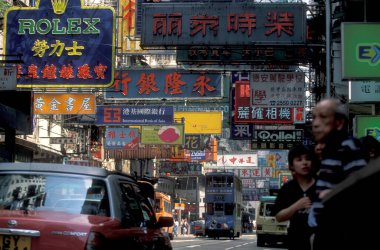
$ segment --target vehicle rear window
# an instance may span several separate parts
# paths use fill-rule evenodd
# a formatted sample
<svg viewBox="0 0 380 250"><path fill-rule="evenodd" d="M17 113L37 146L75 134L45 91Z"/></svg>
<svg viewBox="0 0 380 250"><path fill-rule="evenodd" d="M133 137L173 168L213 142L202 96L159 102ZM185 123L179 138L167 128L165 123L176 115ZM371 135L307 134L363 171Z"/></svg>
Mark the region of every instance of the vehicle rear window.
<svg viewBox="0 0 380 250"><path fill-rule="evenodd" d="M77 214L83 214L105 216L110 216L109 204L106 186L104 180L89 178L80 178L68 176L49 175L37 174L0 174L0 209L13 210L56 211Z"/></svg>

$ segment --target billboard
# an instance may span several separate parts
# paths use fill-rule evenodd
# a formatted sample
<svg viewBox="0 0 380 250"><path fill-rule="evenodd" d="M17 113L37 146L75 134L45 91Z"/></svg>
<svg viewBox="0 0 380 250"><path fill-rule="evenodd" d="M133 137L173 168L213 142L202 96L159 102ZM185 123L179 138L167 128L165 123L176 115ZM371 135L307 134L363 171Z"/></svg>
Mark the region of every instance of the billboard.
<svg viewBox="0 0 380 250"><path fill-rule="evenodd" d="M36 0L36 7L11 7L5 12L4 29L4 55L21 55L22 64L18 64L17 87L21 88L42 87L57 88L68 87L72 88L91 87L106 87L113 83L114 75L115 49L115 12L112 7L100 6L82 7L82 0Z"/></svg>
<svg viewBox="0 0 380 250"><path fill-rule="evenodd" d="M209 112L174 112L174 118L176 121L180 121L183 119L185 126L185 134L222 134L222 111L211 111Z"/></svg>
<svg viewBox="0 0 380 250"><path fill-rule="evenodd" d="M380 38L379 31L380 27L380 23L342 23L342 79L372 79L380 77L380 53L379 55Z"/></svg>
<svg viewBox="0 0 380 250"><path fill-rule="evenodd" d="M274 44L278 45L283 44L303 44L306 40L306 4L256 4L245 2L247 3L175 3L143 4L143 23L145 28L142 33L141 46L172 46L209 45L218 46L222 45L237 46L259 44Z"/></svg>

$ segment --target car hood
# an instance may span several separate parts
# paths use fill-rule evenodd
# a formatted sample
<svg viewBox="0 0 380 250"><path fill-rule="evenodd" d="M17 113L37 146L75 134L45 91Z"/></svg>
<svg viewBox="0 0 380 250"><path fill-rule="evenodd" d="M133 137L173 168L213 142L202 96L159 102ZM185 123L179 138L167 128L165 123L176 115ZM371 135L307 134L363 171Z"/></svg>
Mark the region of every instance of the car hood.
<svg viewBox="0 0 380 250"><path fill-rule="evenodd" d="M94 230L97 231L102 232L102 228L110 229L118 226L120 222L109 217L89 215L73 214L58 212L48 212L13 210L0 210L0 229L2 233L13 235L17 235L22 230L33 230L37 235L31 236L32 249L46 250L49 249L59 250L68 249L72 250L81 249L81 250L85 249L85 245L90 231Z"/></svg>

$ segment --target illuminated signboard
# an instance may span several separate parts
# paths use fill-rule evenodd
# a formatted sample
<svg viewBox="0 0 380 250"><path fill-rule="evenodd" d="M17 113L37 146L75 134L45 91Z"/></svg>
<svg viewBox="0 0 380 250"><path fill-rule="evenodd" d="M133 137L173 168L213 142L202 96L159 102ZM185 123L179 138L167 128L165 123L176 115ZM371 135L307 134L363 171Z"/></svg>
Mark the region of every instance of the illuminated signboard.
<svg viewBox="0 0 380 250"><path fill-rule="evenodd" d="M36 2L36 7L13 7L7 10L5 17L5 29L4 50L6 55L20 55L24 63L18 65L17 87L47 87L51 88L72 87L103 87L110 86L113 82L114 76L115 42L115 12L113 8L104 6L84 7L80 0L40 0Z"/></svg>

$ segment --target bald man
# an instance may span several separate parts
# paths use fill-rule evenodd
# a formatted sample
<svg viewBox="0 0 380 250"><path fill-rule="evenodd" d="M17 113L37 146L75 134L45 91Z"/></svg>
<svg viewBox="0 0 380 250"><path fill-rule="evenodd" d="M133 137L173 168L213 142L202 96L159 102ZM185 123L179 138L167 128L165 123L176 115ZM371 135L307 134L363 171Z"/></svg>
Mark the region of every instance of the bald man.
<svg viewBox="0 0 380 250"><path fill-rule="evenodd" d="M322 249L326 246L322 236L320 236L322 230L317 230L320 228L327 225L322 216L319 216L319 214L323 215L323 206L321 202L324 197L339 183L343 181L351 173L360 169L367 165L365 154L361 147L361 142L357 139L349 136L348 131L348 113L346 107L338 99L328 98L320 101L313 110L312 131L316 145L324 145L320 155L320 166L316 186L318 200L314 203L309 215L309 225L316 229L314 249Z"/></svg>

